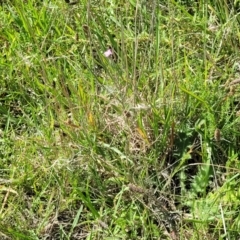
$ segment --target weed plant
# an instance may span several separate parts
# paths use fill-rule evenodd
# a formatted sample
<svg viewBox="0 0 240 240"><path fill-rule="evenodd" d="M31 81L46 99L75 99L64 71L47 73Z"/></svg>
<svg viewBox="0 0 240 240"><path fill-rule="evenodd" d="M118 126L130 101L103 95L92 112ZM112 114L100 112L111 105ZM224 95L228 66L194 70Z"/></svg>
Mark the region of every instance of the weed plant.
<svg viewBox="0 0 240 240"><path fill-rule="evenodd" d="M106 0L94 1L86 0L78 1L48 0L10 1L0 1L0 44L1 48L0 65L0 222L0 239L60 239L113 240L128 239L193 239L239 239L240 219L240 161L240 110L239 99L240 51L239 10L238 1L203 0L175 1L138 0L124 1ZM103 55L109 49L109 56Z"/></svg>

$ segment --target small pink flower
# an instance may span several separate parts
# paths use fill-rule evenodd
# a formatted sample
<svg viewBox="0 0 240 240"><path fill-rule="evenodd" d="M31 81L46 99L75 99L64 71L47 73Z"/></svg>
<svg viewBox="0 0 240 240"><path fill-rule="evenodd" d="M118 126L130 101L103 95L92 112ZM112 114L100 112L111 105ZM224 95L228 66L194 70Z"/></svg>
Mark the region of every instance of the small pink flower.
<svg viewBox="0 0 240 240"><path fill-rule="evenodd" d="M113 54L113 52L111 48L108 49L108 50L104 52L104 56L107 57L107 58L112 56Z"/></svg>

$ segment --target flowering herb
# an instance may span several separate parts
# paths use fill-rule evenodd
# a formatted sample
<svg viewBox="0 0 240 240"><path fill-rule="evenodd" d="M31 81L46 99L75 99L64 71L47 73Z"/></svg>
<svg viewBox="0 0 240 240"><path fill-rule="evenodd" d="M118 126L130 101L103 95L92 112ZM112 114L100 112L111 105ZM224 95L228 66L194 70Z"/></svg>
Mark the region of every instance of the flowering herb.
<svg viewBox="0 0 240 240"><path fill-rule="evenodd" d="M104 52L104 56L108 58L113 56L113 54L114 54L112 49L110 47L108 50Z"/></svg>

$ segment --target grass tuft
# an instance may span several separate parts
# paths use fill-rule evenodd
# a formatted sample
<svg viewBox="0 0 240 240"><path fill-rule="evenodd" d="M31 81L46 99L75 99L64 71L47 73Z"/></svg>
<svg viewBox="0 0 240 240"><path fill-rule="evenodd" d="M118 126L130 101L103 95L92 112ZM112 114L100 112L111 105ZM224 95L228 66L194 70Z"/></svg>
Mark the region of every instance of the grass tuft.
<svg viewBox="0 0 240 240"><path fill-rule="evenodd" d="M0 59L0 161L0 235L1 239L107 239L239 239L239 139L239 110L239 21L238 4L225 1L135 1L126 2L122 1L29 1L2 1L0 8L1 25L0 44L2 52Z"/></svg>

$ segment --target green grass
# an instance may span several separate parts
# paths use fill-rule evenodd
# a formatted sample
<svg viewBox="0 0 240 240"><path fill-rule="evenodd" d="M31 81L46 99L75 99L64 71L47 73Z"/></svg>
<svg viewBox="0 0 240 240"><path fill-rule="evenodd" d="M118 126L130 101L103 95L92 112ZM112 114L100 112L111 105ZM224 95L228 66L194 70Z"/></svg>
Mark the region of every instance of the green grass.
<svg viewBox="0 0 240 240"><path fill-rule="evenodd" d="M231 85L232 81L239 78L240 70L238 3L228 5L223 1L113 1L80 1L72 6L61 0L45 1L16 1L2 1L0 8L1 25L0 44L1 48L0 65L0 233L1 239L87 239L102 239L106 240L135 239L238 239L240 222L240 197L239 184L240 180L239 145L240 138L239 89L238 84ZM106 58L103 54L110 46L116 49L115 59Z"/></svg>

